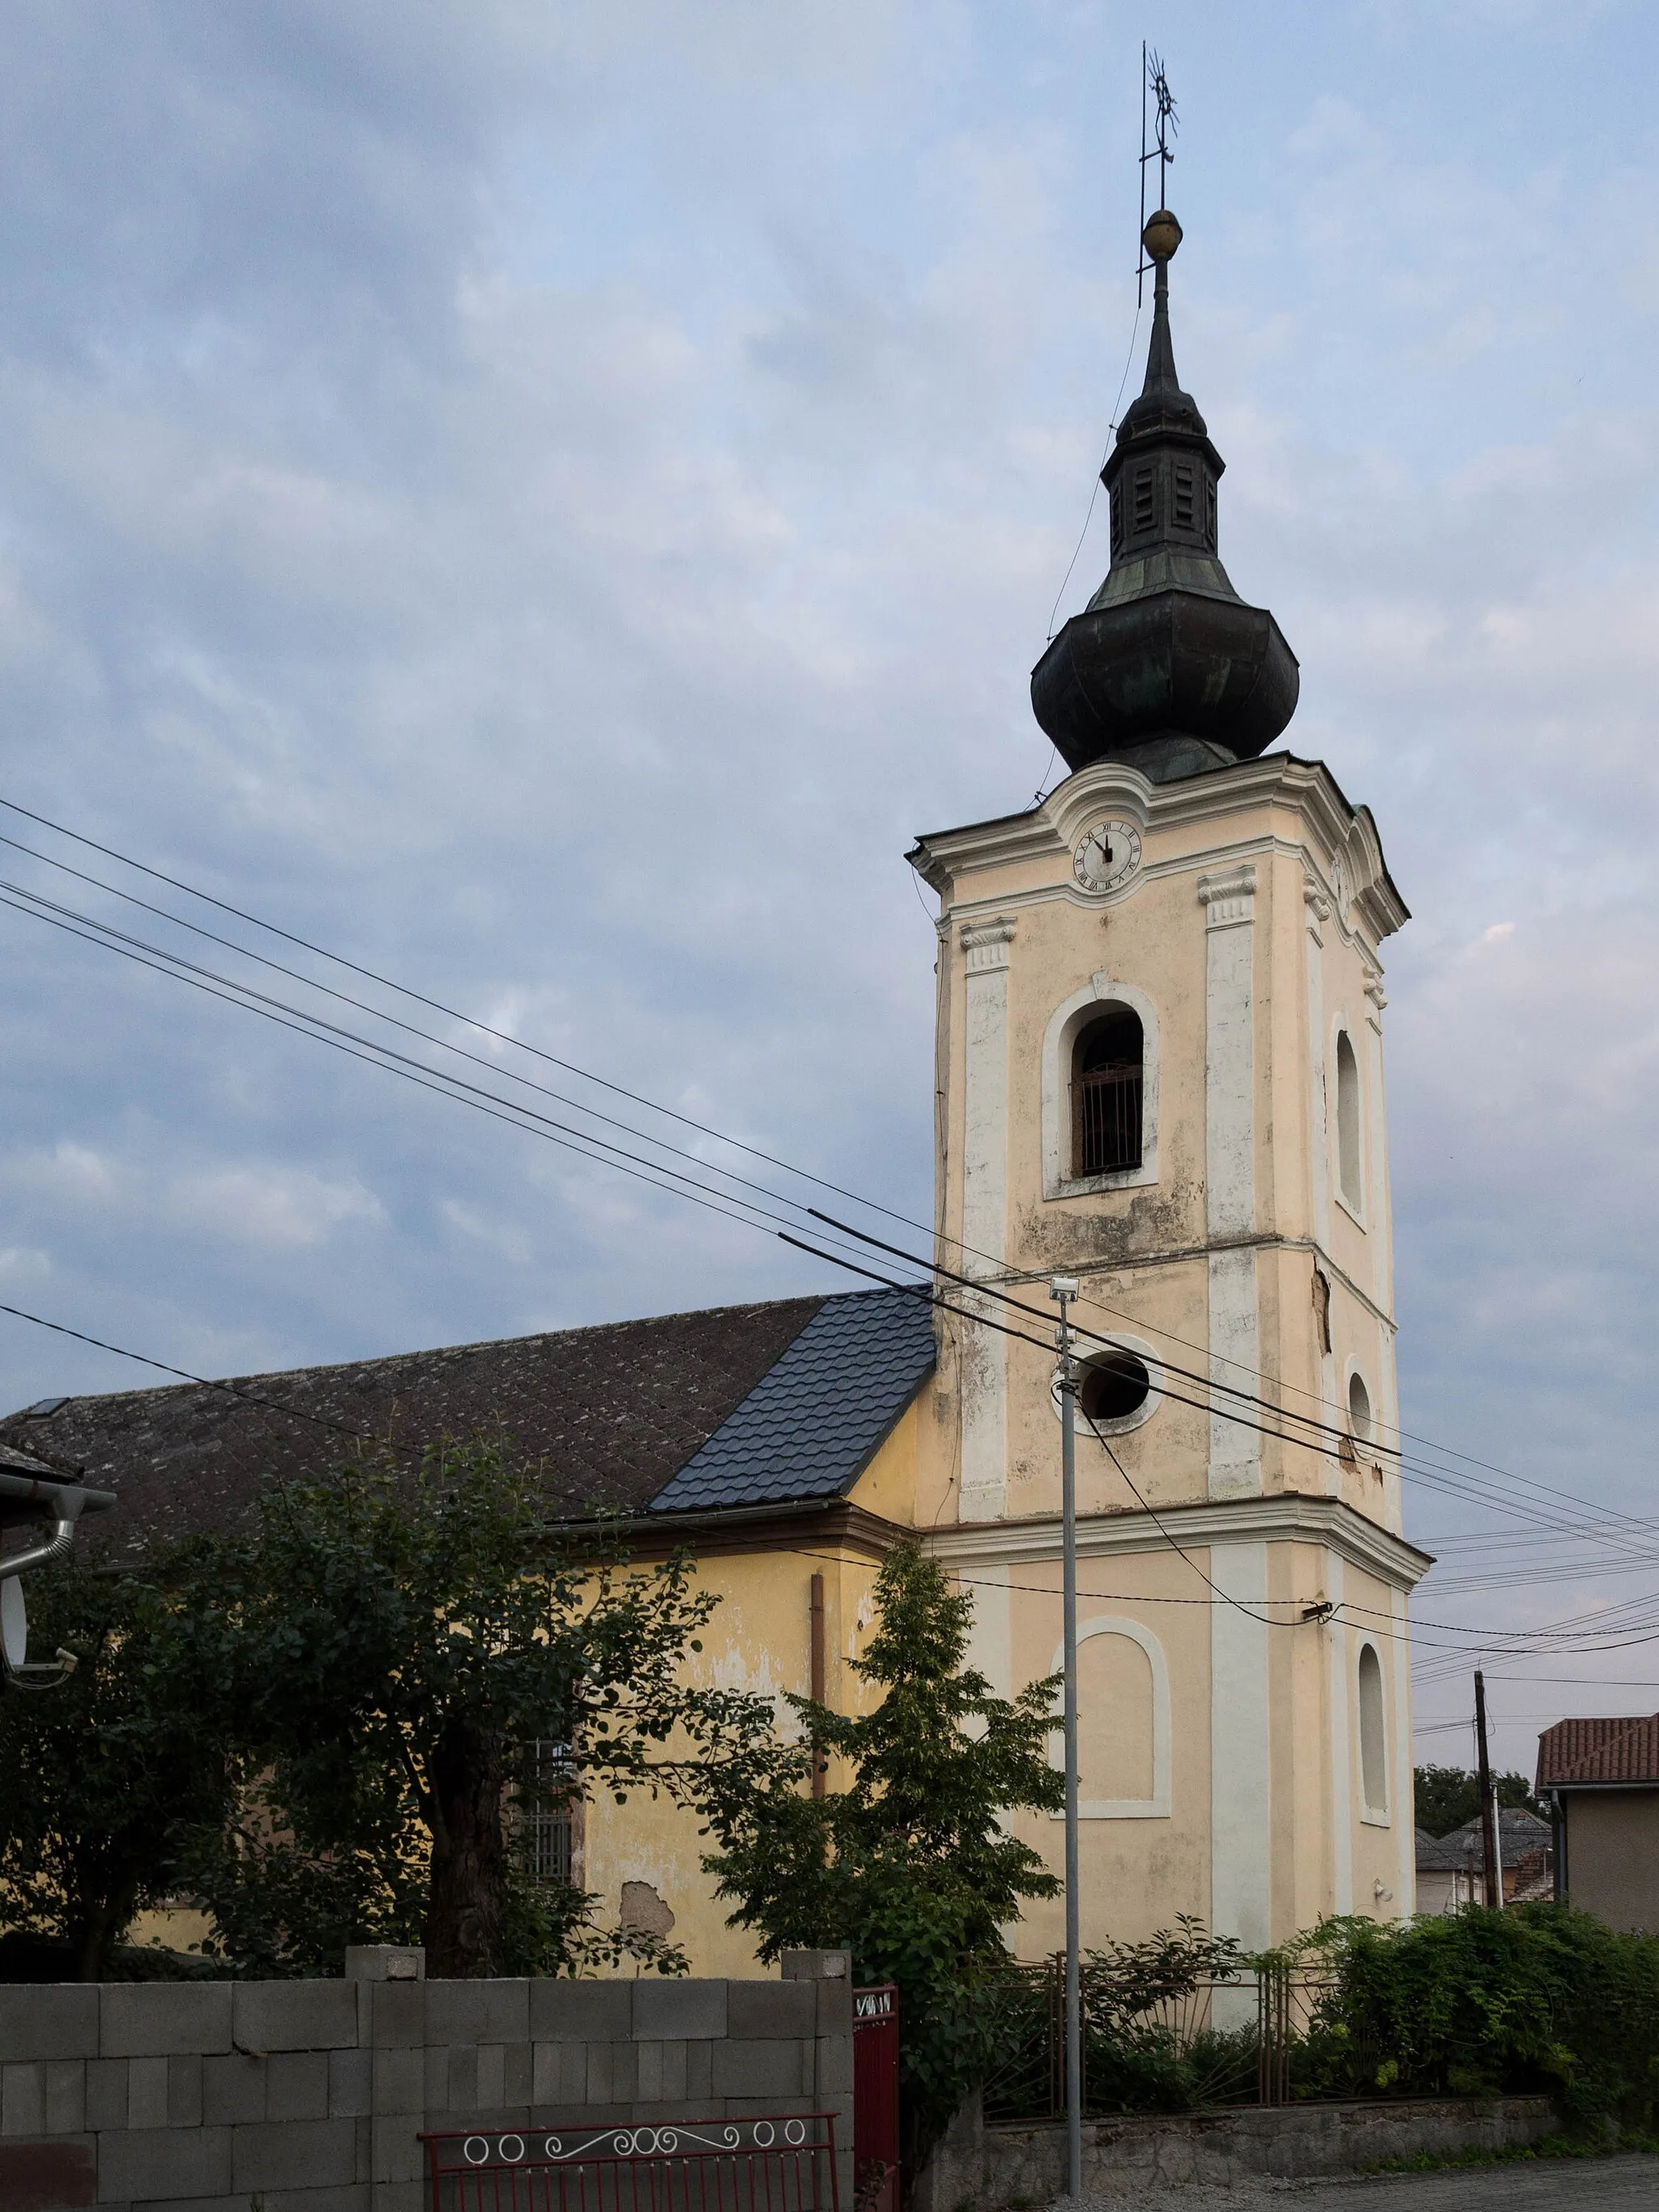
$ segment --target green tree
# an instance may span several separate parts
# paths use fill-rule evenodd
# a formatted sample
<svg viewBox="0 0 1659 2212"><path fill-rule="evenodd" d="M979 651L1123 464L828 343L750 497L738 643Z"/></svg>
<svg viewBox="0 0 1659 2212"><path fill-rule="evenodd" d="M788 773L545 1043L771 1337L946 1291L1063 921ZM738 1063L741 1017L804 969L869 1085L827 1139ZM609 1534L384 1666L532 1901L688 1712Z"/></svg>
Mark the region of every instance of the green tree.
<svg viewBox="0 0 1659 2212"><path fill-rule="evenodd" d="M1453 1766L1425 1765L1414 1769L1414 1803L1416 1825L1435 1838L1448 1836L1480 1814L1479 1774ZM1543 1814L1544 1808L1523 1775L1510 1771L1494 1778L1500 1805Z"/></svg>
<svg viewBox="0 0 1659 2212"><path fill-rule="evenodd" d="M901 2006L901 2106L907 2166L913 2172L975 2079L987 2057L985 2010L974 2005L975 1975L1007 1955L1001 1932L1029 1899L1053 1897L1060 1887L1036 1853L1000 1825L1012 1809L1054 1810L1063 1801L1063 1780L1047 1762L1053 1680L1033 1684L1012 1702L994 1696L983 1675L964 1666L972 1601L951 1594L940 1570L911 1547L888 1554L876 1583L878 1625L853 1671L883 1696L868 1714L850 1718L798 1696L788 1698L801 1723L802 1741L781 1753L763 1784L734 1769L740 1787L714 1793L709 1822L720 1849L704 1861L723 1898L735 1902L728 1923L754 1931L767 1960L790 1948L850 1947L860 1980L897 1983ZM817 1759L842 1765L848 1785L814 1798L805 1787Z"/></svg>
<svg viewBox="0 0 1659 2212"><path fill-rule="evenodd" d="M560 1961L592 1920L586 1899L526 1896L511 1845L511 1793L529 1783L537 1740L568 1746L571 1791L653 1791L695 1805L715 1782L729 1792L765 1765L773 1715L765 1699L687 1685L684 1663L717 1599L695 1591L688 1558L634 1569L605 1535L578 1536L556 1521L535 1472L514 1468L492 1446L434 1449L411 1474L370 1462L266 1491L255 1530L233 1557L229 1668L237 1686L250 1776L261 1778L216 1867L203 1873L234 1954L277 1968L316 1964L320 1943L420 1932L434 1975L465 1978ZM526 1943L550 1954L526 1960Z"/></svg>
<svg viewBox="0 0 1659 2212"><path fill-rule="evenodd" d="M236 1772L221 1667L222 1641L202 1592L217 1586L210 1545L161 1553L139 1571L116 1575L76 1559L30 1577L28 1597L33 1626L43 1648L62 1647L76 1655L77 1667L64 1684L39 1691L12 1684L0 1696L0 1928L68 1948L71 1972L88 1981L103 1978L136 1913L179 1887L205 1834L215 1834L231 1810Z"/></svg>

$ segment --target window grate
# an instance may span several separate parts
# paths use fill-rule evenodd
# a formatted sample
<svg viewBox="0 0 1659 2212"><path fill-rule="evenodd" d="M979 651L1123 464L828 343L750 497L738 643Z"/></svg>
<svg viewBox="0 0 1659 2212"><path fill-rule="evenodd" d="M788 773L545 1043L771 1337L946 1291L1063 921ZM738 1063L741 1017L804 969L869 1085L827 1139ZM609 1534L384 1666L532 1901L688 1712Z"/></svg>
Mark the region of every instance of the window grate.
<svg viewBox="0 0 1659 2212"><path fill-rule="evenodd" d="M538 1739L532 1744L533 1786L527 1813L530 1868L535 1880L566 1883L571 1881L574 1862L574 1826L571 1797L576 1774L568 1743L554 1739Z"/></svg>
<svg viewBox="0 0 1659 2212"><path fill-rule="evenodd" d="M1074 1087L1077 1173L1084 1176L1139 1168L1142 1157L1142 1069L1135 1067L1108 1067L1079 1073Z"/></svg>

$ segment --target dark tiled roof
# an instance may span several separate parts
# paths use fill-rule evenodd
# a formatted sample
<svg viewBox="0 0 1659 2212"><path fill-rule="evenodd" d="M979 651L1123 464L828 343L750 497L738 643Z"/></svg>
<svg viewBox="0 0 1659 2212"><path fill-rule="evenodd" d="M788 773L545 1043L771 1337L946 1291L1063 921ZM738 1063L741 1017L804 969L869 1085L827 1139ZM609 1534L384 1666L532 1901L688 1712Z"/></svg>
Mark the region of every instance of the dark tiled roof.
<svg viewBox="0 0 1659 2212"><path fill-rule="evenodd" d="M575 1515L599 1506L640 1510L714 1436L827 1303L807 1297L707 1310L236 1379L233 1389L194 1384L67 1400L49 1418L0 1419L0 1442L84 1467L87 1483L116 1492L119 1504L88 1535L119 1546L236 1524L271 1474L321 1472L368 1436L412 1458L422 1444L448 1437L502 1436L515 1460L539 1464L559 1504ZM884 1369L872 1344L866 1358L866 1383L876 1394ZM857 1294L828 1304L866 1309L870 1301ZM896 1330L908 1347L915 1330Z"/></svg>
<svg viewBox="0 0 1659 2212"><path fill-rule="evenodd" d="M1465 1864L1464 1856L1450 1838L1440 1839L1432 1837L1419 1827L1415 1832L1415 1864L1419 1873L1435 1871L1462 1871Z"/></svg>
<svg viewBox="0 0 1659 2212"><path fill-rule="evenodd" d="M827 1299L775 1366L651 1503L653 1514L712 1510L840 1496L854 1482L933 1367L935 1354L931 1310L926 1299L885 1289Z"/></svg>
<svg viewBox="0 0 1659 2212"><path fill-rule="evenodd" d="M1566 1718L1540 1734L1536 1788L1577 1784L1659 1783L1659 1715L1629 1718Z"/></svg>
<svg viewBox="0 0 1659 2212"><path fill-rule="evenodd" d="M1551 1847L1553 1834L1550 1824L1524 1808L1500 1808L1498 1842L1505 1866L1513 1867L1522 1856ZM1439 1842L1437 1848L1451 1855L1445 1863L1479 1869L1483 1863L1484 1850L1482 1822L1479 1814Z"/></svg>

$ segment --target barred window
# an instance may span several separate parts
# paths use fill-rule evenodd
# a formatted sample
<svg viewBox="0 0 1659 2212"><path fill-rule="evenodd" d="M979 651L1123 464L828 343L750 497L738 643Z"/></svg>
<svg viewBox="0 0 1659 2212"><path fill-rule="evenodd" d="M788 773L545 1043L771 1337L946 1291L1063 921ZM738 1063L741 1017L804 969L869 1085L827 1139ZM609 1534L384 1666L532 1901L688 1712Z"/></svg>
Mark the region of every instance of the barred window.
<svg viewBox="0 0 1659 2212"><path fill-rule="evenodd" d="M568 1883L572 1879L575 1769L568 1742L551 1738L536 1740L532 1745L532 1775L523 1809L528 1835L530 1869L538 1881Z"/></svg>
<svg viewBox="0 0 1659 2212"><path fill-rule="evenodd" d="M1074 1048L1072 1082L1073 1175L1088 1176L1139 1168L1141 1164L1144 1038L1140 1019L1130 1008L1116 1005L1079 1032Z"/></svg>

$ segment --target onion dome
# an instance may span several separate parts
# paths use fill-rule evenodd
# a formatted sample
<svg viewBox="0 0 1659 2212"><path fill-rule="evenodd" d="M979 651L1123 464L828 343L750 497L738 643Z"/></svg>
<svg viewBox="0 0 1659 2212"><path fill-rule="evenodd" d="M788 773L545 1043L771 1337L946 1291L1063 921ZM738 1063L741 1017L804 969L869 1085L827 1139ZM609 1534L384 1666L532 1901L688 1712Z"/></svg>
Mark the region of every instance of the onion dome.
<svg viewBox="0 0 1659 2212"><path fill-rule="evenodd" d="M1217 484L1224 466L1193 398L1180 388L1173 356L1168 299L1168 266L1182 235L1174 215L1161 208L1146 224L1142 241L1156 269L1154 314L1144 387L1121 422L1102 479L1109 496L1111 566L1087 608L1064 624L1031 673L1031 698L1037 720L1072 770L1103 758L1127 762L1155 782L1166 782L1260 755L1287 726L1300 690L1297 663L1271 613L1243 602L1217 556Z"/></svg>

